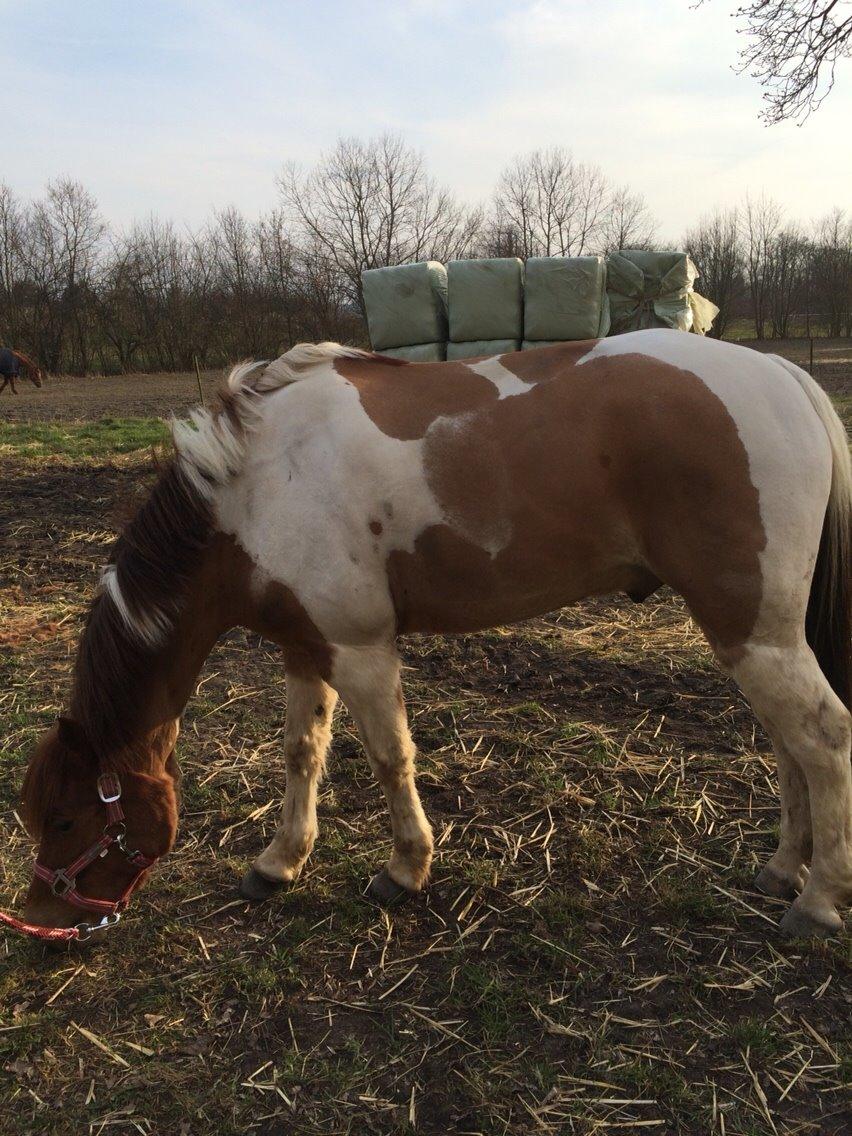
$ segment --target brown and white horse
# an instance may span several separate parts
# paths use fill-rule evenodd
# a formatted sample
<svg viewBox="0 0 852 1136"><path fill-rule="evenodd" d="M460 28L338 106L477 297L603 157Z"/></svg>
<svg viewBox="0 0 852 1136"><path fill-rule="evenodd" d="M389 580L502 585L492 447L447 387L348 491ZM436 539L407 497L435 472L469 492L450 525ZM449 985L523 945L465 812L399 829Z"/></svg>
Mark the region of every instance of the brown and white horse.
<svg viewBox="0 0 852 1136"><path fill-rule="evenodd" d="M0 377L2 381L0 385L0 394L8 384L13 394L17 394L16 381L22 370L27 378L39 389L42 385L43 372L37 363L24 353L7 348L0 348Z"/></svg>
<svg viewBox="0 0 852 1136"><path fill-rule="evenodd" d="M176 456L115 548L80 642L69 713L42 738L28 770L23 796L29 828L39 841L39 869L25 908L33 925L67 927L79 920L62 867L74 861L74 895L110 904L130 890L151 861L172 848L177 822L175 746L180 716L211 646L226 629L241 624L281 644L287 673L286 792L281 826L241 883L244 897L262 899L301 873L317 835L316 802L338 693L352 713L390 810L393 856L371 883L372 896L389 902L422 888L430 870L433 837L419 799L395 642L399 633L470 632L553 610L587 596L622 591L640 600L665 582L682 594L723 668L737 680L775 744L781 796L780 844L756 881L765 892L795 899L781 923L790 934L832 933L842 926L838 909L852 898L852 782L849 709L850 515L852 476L845 432L823 392L806 373L777 357L675 331L645 330L611 338L463 362L408 364L333 345L299 346L270 365L243 365L232 371L219 412L200 411L174 429ZM101 803L115 798L96 779L111 772L122 780L125 833Z"/></svg>

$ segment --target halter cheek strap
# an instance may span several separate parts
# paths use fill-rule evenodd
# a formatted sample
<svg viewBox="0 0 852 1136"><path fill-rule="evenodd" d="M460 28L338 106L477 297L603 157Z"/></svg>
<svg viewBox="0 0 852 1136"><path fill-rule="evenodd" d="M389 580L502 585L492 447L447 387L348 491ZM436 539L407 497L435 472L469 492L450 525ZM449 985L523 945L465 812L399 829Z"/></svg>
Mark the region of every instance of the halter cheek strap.
<svg viewBox="0 0 852 1136"><path fill-rule="evenodd" d="M97 787L99 798L106 806L107 822L100 838L90 846L65 868L51 869L36 861L33 868L35 877L48 884L53 894L71 904L101 916L100 922L95 924L83 923L67 928L54 928L31 924L0 912L0 923L38 939L58 941L84 940L90 938L93 931L106 929L117 924L132 894L157 859L129 849L125 842L125 816L120 803L121 791L120 782L115 774L108 773L98 776ZM113 845L117 846L136 871L128 886L119 898L115 901L86 896L77 890L77 876L92 863L106 855Z"/></svg>

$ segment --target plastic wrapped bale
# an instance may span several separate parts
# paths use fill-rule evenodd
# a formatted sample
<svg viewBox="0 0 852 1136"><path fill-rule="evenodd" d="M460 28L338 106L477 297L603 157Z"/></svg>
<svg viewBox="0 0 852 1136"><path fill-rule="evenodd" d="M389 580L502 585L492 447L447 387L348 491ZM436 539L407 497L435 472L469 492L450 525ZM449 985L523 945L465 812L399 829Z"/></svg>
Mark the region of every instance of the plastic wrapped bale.
<svg viewBox="0 0 852 1136"><path fill-rule="evenodd" d="M381 354L393 358L403 359L412 362L429 362L444 361L447 357L446 350L447 346L445 342L417 344L384 349Z"/></svg>
<svg viewBox="0 0 852 1136"><path fill-rule="evenodd" d="M693 284L698 275L696 267L685 252L651 252L643 250L622 250L610 255L607 260L608 280L607 284L611 316L611 333L616 334L647 327L668 327L689 332L693 325L693 309L689 299Z"/></svg>
<svg viewBox="0 0 852 1136"><path fill-rule="evenodd" d="M540 344L604 337L609 329L609 307L606 290L607 273L604 258L596 256L567 258L553 257L530 258L526 263L524 309L524 350Z"/></svg>
<svg viewBox="0 0 852 1136"><path fill-rule="evenodd" d="M440 343L447 340L447 275L444 266L438 262L429 261L377 269L366 270L360 275L371 343L374 350L381 351L391 348Z"/></svg>
<svg viewBox="0 0 852 1136"><path fill-rule="evenodd" d="M493 340L467 341L462 343L448 342L446 356L448 360L455 360L479 357L489 357L508 353L520 350L521 341L517 339L495 339Z"/></svg>
<svg viewBox="0 0 852 1136"><path fill-rule="evenodd" d="M456 349L448 346L448 357L461 358L483 353L482 345L497 342L520 342L523 334L523 262L516 258L495 258L491 259L450 261L447 266L449 318L449 334L451 345L475 345L478 350L466 350L465 355L449 354Z"/></svg>

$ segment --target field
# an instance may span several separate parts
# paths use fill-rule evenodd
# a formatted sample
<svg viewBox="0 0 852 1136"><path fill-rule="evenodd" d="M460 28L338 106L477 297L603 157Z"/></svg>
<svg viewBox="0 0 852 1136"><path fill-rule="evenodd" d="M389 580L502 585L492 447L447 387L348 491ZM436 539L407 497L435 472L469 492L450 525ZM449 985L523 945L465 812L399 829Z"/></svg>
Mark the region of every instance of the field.
<svg viewBox="0 0 852 1136"><path fill-rule="evenodd" d="M388 855L387 815L347 714L339 710L314 855L297 887L265 906L251 907L235 896L237 879L274 830L284 786L281 740L285 706L283 671L275 648L242 631L232 632L209 658L185 717L180 751L185 791L179 841L107 944L84 954L47 954L23 938L0 938L0 1134L158 1136L429 1134L642 1133L747 1136L849 1133L852 1062L850 934L830 942L788 942L775 931L783 905L752 890L755 868L774 849L778 818L774 768L766 741L737 691L717 670L678 598L664 592L642 605L601 600L486 635L404 642L406 693L420 754L420 790L438 842L432 885L414 904L385 914L361 897L370 874ZM197 401L195 375L61 380L0 400L0 706L3 728L0 905L17 911L28 882L30 848L16 812L17 788L34 739L62 708L80 622L119 520L153 475L149 448L165 434L159 418ZM827 344L816 371L846 416L852 415L852 350Z"/></svg>

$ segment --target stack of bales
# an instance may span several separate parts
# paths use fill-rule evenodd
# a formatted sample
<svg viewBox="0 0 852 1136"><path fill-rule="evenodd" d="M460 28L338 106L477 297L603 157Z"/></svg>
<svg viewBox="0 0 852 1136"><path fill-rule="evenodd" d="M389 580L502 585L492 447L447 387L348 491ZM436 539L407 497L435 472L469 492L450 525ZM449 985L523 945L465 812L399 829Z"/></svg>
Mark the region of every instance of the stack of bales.
<svg viewBox="0 0 852 1136"><path fill-rule="evenodd" d="M606 265L602 256L588 256L569 258L532 258L526 261L523 350L569 340L583 340L605 336L609 329L609 310L606 288Z"/></svg>
<svg viewBox="0 0 852 1136"><path fill-rule="evenodd" d="M687 254L682 252L652 252L641 250L622 250L607 257L608 287L612 334L652 327L665 327L705 334L719 310L710 301L694 292L693 285L698 276L697 268Z"/></svg>
<svg viewBox="0 0 852 1136"><path fill-rule="evenodd" d="M443 265L436 260L363 271L361 278L370 338L374 350L390 356L415 361L438 361L446 359L447 323L447 272Z"/></svg>
<svg viewBox="0 0 852 1136"><path fill-rule="evenodd" d="M520 350L523 333L524 291L523 262L516 258L494 258L490 259L450 261L447 268L450 341L447 345L447 359L464 359L479 356L490 356Z"/></svg>
<svg viewBox="0 0 852 1136"><path fill-rule="evenodd" d="M489 356L568 341L592 339L647 327L668 327L705 335L719 309L693 291L697 270L686 253L623 250L608 257L530 258L525 265L516 258L451 261L446 269L436 261L365 271L362 280L371 341L375 351L416 362Z"/></svg>

